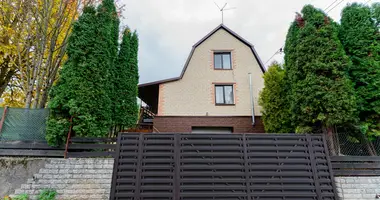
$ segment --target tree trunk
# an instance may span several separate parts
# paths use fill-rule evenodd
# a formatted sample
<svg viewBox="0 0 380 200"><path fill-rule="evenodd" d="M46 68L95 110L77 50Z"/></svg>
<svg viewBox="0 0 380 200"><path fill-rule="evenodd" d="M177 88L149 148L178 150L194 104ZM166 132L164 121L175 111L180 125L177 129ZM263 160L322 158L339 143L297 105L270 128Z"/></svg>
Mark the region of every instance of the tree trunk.
<svg viewBox="0 0 380 200"><path fill-rule="evenodd" d="M333 127L327 127L327 138L326 136L327 141L330 151L330 155L335 156L336 154L336 150L334 142L333 131Z"/></svg>
<svg viewBox="0 0 380 200"><path fill-rule="evenodd" d="M41 90L43 86L40 85L43 85L43 80L46 74L46 69L43 69L42 74L39 78L38 82L37 83L36 90L36 94L35 99L33 104L33 108L38 108L41 94Z"/></svg>
<svg viewBox="0 0 380 200"><path fill-rule="evenodd" d="M5 90L8 85L8 84L13 76L15 72L13 71L15 70L9 70L5 77L1 79L0 84L1 82L0 87L0 97L1 97Z"/></svg>
<svg viewBox="0 0 380 200"><path fill-rule="evenodd" d="M48 98L48 96L51 86L50 82L43 90L41 95L41 99L39 103L39 107L37 108L45 108Z"/></svg>
<svg viewBox="0 0 380 200"><path fill-rule="evenodd" d="M36 48L37 63L33 66L33 74L31 79L28 85L26 99L25 108L30 108L32 101L33 93L37 77L41 74L40 73L43 63L47 40L48 38L49 18L51 15L52 10L51 7L51 1L45 1L42 8L41 13L36 14L41 18L41 27L37 30L38 32L38 36L40 37L37 37L40 41L37 42L39 48Z"/></svg>
<svg viewBox="0 0 380 200"><path fill-rule="evenodd" d="M38 108L43 109L41 108L45 108L46 102L48 97L48 93L47 90L49 90L45 87L42 92L41 96L41 100L40 100Z"/></svg>
<svg viewBox="0 0 380 200"><path fill-rule="evenodd" d="M334 130L333 128L335 134L334 141L336 153L337 155L341 155L341 150L339 136L336 126L334 126Z"/></svg>

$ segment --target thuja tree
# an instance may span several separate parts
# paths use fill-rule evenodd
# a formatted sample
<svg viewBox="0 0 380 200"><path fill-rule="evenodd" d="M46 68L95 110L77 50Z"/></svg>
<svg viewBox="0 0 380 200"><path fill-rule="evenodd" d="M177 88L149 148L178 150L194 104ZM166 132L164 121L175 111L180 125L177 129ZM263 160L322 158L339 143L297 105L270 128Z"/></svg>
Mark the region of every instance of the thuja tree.
<svg viewBox="0 0 380 200"><path fill-rule="evenodd" d="M379 120L380 114L380 38L377 21L375 17L376 5L380 5L380 4L374 4L373 9L363 5L355 3L344 8L342 15L340 33L340 38L348 56L349 56L353 64L349 71L352 80L355 85L357 95L358 109L361 122L372 121L371 119L376 118ZM372 125L373 129L364 125L363 129L368 130L370 132L376 132L380 131L379 129L380 128ZM379 127L379 121L376 123Z"/></svg>
<svg viewBox="0 0 380 200"><path fill-rule="evenodd" d="M263 108L262 112L263 116L262 116L265 129L266 132L277 133L290 133L295 131L291 124L291 115L289 107L288 94L288 89L287 84L285 78L285 70L276 61L270 65L268 69L264 75L264 86L265 86L260 94L260 98L259 103Z"/></svg>
<svg viewBox="0 0 380 200"><path fill-rule="evenodd" d="M292 115L292 119L296 127L296 132L311 132L322 131L327 134L332 153L335 153L335 147L333 141L333 129L335 125L340 125L349 122L355 118L355 113L356 103L351 81L347 78L346 71L350 63L339 40L338 35L337 25L320 10L310 5L306 5L302 10L302 14L297 14L296 18L289 30L286 42L285 51L285 58L286 74L290 90L290 104Z"/></svg>
<svg viewBox="0 0 380 200"><path fill-rule="evenodd" d="M123 127L129 128L136 124L138 116L137 96L138 90L138 86L137 88L139 78L138 73L138 62L137 58L138 54L138 37L136 33L132 33L129 28L124 30L123 35L116 66L115 83L114 87L116 96L114 104L115 106L114 114L115 124L125 126Z"/></svg>
<svg viewBox="0 0 380 200"><path fill-rule="evenodd" d="M51 100L49 104L51 114L47 124L47 140L50 145L59 145L65 141L70 125L72 125L72 131L77 136L104 136L108 133L110 125L112 124L112 115L110 95L110 91L112 87L109 81L111 68L115 60L117 49L117 42L114 41L114 35L115 21L114 17L117 17L112 0L104 0L99 6L97 10L92 7L85 8L83 13L74 25L72 34L70 37L67 52L68 60L63 67L59 78L50 95Z"/></svg>
<svg viewBox="0 0 380 200"><path fill-rule="evenodd" d="M58 145L65 141L70 125L70 121L75 115L75 125L79 125L79 129L86 130L85 124L81 124L76 120L82 120L86 119L93 120L96 118L88 115L83 116L84 113L89 113L87 107L93 104L88 102L88 99L97 99L97 97L93 96L92 89L95 84L89 82L94 78L91 72L93 68L97 68L97 59L94 53L96 50L95 44L97 39L95 36L97 27L96 24L97 19L96 15L96 11L94 7L86 7L76 23L74 23L72 33L69 39L67 51L68 59L60 71L60 76L50 93L50 98L49 107L51 112L47 124L47 132L46 138L49 144L54 145ZM85 95L85 99L82 104L80 102ZM97 72L101 70L93 70ZM98 132L100 129L94 131Z"/></svg>
<svg viewBox="0 0 380 200"><path fill-rule="evenodd" d="M101 5L98 8L98 14L99 22L101 29L103 38L105 46L100 49L106 49L109 51L104 51L102 56L104 57L103 62L104 60L106 66L108 66L109 76L105 78L108 79L105 85L107 88L108 95L111 101L110 105L111 109L112 125L115 126L116 122L115 113L117 109L117 102L121 95L117 91L115 87L116 84L121 81L128 81L126 80L120 80L117 78L120 72L117 65L118 49L119 27L120 23L115 5L114 0L103 0Z"/></svg>
<svg viewBox="0 0 380 200"><path fill-rule="evenodd" d="M86 7L79 19L74 25L72 34L69 39L67 52L68 58L60 73L60 77L54 85L50 94L51 100L49 104L51 114L47 123L47 135L46 137L50 145L59 145L63 143L67 137L70 127L72 127L72 133L77 136L86 136L99 137L107 135L111 126L122 125L129 127L136 123L138 111L136 99L137 94L138 74L137 56L138 52L138 38L136 33L131 34L129 30L125 31L122 44L118 53L118 37L119 21L114 2L113 0L103 0L96 10L94 7Z"/></svg>
<svg viewBox="0 0 380 200"><path fill-rule="evenodd" d="M341 24L339 35L342 43L347 54L353 63L349 69L349 74L355 88L357 103L357 109L359 113L359 129L362 134L365 135L364 141L375 139L375 137L380 135L380 37L374 13L371 12L371 8L360 4L356 3L346 6L342 12ZM374 154L375 151L369 148L371 154Z"/></svg>

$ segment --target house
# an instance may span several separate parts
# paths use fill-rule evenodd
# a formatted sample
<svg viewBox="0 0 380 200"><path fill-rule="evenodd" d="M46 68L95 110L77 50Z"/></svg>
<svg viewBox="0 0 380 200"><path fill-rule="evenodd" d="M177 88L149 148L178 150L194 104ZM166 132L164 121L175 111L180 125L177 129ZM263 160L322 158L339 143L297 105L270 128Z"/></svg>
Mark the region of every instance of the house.
<svg viewBox="0 0 380 200"><path fill-rule="evenodd" d="M216 132L221 133L263 133L264 129L261 117L261 108L258 104L259 94L260 90L264 87L263 73L265 72L265 68L253 46L253 45L224 25L222 23L194 45L179 77L152 82L139 85L139 98L149 105L150 109L155 115L153 122L154 132L170 132L174 133L191 132L195 133L199 132L206 133Z"/></svg>

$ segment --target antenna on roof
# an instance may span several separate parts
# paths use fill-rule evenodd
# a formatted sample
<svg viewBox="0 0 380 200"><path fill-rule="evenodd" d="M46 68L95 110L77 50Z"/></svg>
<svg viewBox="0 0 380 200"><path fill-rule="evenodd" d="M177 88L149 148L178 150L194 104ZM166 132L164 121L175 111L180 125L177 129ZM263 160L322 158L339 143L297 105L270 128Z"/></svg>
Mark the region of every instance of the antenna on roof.
<svg viewBox="0 0 380 200"><path fill-rule="evenodd" d="M227 5L227 4L226 2L222 8L219 6L218 5L214 0L214 2L215 4L221 12L222 16L222 25L224 21L224 14L223 16L224 11L229 10L237 9L235 8L237 7L225 8Z"/></svg>

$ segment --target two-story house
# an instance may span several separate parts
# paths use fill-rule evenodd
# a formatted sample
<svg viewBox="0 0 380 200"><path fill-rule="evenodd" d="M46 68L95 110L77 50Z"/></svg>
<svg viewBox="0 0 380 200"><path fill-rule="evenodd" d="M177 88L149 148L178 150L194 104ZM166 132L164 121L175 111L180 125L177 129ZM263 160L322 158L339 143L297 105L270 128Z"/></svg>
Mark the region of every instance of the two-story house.
<svg viewBox="0 0 380 200"><path fill-rule="evenodd" d="M265 68L253 46L247 41L224 25L222 23L194 45L179 77L143 84L139 85L139 97L150 106L151 110L156 114L153 120L153 124L155 132L165 132L180 133L184 132L203 133L264 133L264 128L261 119L261 109L258 104L259 92L264 86L263 75Z"/></svg>

